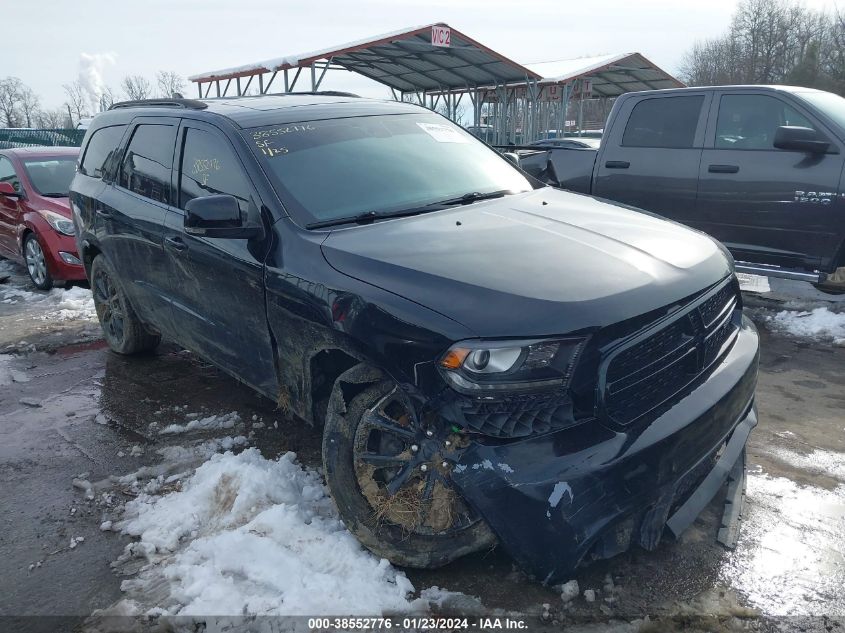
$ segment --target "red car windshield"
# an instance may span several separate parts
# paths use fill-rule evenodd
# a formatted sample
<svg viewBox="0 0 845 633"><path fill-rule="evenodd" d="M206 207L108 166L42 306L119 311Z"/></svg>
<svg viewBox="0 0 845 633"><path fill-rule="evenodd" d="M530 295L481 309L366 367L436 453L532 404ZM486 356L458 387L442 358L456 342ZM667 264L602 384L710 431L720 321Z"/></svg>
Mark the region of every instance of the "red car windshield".
<svg viewBox="0 0 845 633"><path fill-rule="evenodd" d="M75 174L76 162L76 156L62 156L46 158L25 160L24 166L32 186L38 194L47 197L67 197L71 182Z"/></svg>

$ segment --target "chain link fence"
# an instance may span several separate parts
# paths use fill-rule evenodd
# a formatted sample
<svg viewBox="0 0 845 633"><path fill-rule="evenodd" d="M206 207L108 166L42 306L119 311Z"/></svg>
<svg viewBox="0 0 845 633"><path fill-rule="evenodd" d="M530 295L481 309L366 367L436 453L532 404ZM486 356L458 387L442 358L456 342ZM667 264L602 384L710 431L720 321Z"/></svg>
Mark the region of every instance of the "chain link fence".
<svg viewBox="0 0 845 633"><path fill-rule="evenodd" d="M86 130L78 129L34 129L2 128L0 132L0 149L42 146L67 146L80 147Z"/></svg>

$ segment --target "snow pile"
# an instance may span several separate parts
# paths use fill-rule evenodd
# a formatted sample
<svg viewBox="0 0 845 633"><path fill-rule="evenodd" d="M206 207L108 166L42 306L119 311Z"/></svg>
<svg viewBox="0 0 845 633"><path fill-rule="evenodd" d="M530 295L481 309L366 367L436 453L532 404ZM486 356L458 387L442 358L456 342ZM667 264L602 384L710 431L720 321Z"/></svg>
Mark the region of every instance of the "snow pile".
<svg viewBox="0 0 845 633"><path fill-rule="evenodd" d="M81 287L73 287L66 290L53 289L47 297L56 300L56 309L42 316L46 320L96 320L97 316L91 291Z"/></svg>
<svg viewBox="0 0 845 633"><path fill-rule="evenodd" d="M233 411L227 414L217 415L212 415L202 418L194 419L183 425L177 424L172 424L160 430L158 434L177 434L186 433L192 431L203 431L221 429L231 429L241 422L241 418L237 412Z"/></svg>
<svg viewBox="0 0 845 633"><path fill-rule="evenodd" d="M769 318L770 322L775 328L796 336L824 339L833 338L836 344L845 344L845 313L835 313L824 307L820 307L810 311L790 311L784 310Z"/></svg>
<svg viewBox="0 0 845 633"><path fill-rule="evenodd" d="M344 527L317 473L299 467L292 452L270 461L252 447L236 455L229 453L214 455L181 484L181 488L162 497L143 493L126 505L123 518L112 527L140 539L127 547L126 556L143 556L149 563L137 578L123 582L127 602L159 614L198 616L369 614L406 612L423 606L408 597L415 590L405 575L366 551ZM162 583L167 589L167 597L161 598Z"/></svg>
<svg viewBox="0 0 845 633"><path fill-rule="evenodd" d="M0 302L13 305L21 303L27 303L44 311L40 319L57 321L76 320L96 320L96 314L92 295L90 290L82 287L72 287L68 290L55 288L46 293L35 292L12 283L6 286L0 286ZM11 272L7 269L0 269L0 273Z"/></svg>

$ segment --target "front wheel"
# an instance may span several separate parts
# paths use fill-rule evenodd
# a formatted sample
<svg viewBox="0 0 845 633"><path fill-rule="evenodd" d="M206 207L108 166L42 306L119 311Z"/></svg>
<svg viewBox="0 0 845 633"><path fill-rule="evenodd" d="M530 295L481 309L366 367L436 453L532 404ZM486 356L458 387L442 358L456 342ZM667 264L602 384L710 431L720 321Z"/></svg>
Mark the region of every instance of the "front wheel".
<svg viewBox="0 0 845 633"><path fill-rule="evenodd" d="M117 281L115 273L111 265L102 255L97 255L91 264L91 285L95 308L106 342L114 352L127 355L138 353L153 349L160 343L160 335L149 332L138 318Z"/></svg>
<svg viewBox="0 0 845 633"><path fill-rule="evenodd" d="M450 481L451 458L466 439L446 428L417 421L402 393L393 383L383 382L366 388L348 402L345 413L330 412L327 417L323 439L323 458L327 484L347 528L373 553L401 566L427 568L442 566L461 556L494 545L495 538L487 525L475 511L468 506Z"/></svg>
<svg viewBox="0 0 845 633"><path fill-rule="evenodd" d="M45 255L38 239L35 233L29 233L25 238L23 250L27 271L32 282L38 289L45 290L50 290L53 286L53 280L47 268Z"/></svg>

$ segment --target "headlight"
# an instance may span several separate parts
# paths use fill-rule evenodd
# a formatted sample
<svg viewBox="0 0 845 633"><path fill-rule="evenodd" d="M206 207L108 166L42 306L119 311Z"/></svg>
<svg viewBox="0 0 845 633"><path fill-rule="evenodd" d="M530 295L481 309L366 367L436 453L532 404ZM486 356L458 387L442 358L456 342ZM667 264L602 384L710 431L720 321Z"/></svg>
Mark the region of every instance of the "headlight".
<svg viewBox="0 0 845 633"><path fill-rule="evenodd" d="M519 341L463 341L452 346L438 362L441 373L451 386L461 393L477 394L481 392L533 390L553 387L566 388L571 380L575 366L586 341L583 337L570 339Z"/></svg>
<svg viewBox="0 0 845 633"><path fill-rule="evenodd" d="M71 219L54 212L46 210L39 210L38 212L41 216L53 229L62 234L70 236L76 235L73 223Z"/></svg>

